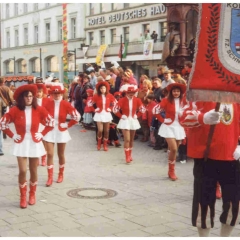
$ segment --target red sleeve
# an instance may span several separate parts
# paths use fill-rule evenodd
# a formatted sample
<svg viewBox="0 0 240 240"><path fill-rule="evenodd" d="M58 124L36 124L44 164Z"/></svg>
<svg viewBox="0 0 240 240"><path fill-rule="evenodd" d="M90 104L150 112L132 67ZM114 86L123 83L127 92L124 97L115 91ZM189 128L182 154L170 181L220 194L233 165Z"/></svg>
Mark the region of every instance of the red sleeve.
<svg viewBox="0 0 240 240"><path fill-rule="evenodd" d="M14 111L16 107L12 108L11 108L8 113L4 114L4 115L0 120L0 128L5 134L11 138L13 137L14 133L10 130L9 125L11 123L14 121L14 112L16 111Z"/></svg>
<svg viewBox="0 0 240 240"><path fill-rule="evenodd" d="M78 123L80 120L80 115L76 109L68 102L66 102L65 105L67 109L67 113L71 116L71 119L68 124L68 128L69 128L74 125Z"/></svg>
<svg viewBox="0 0 240 240"><path fill-rule="evenodd" d="M122 116L121 112L120 114L120 109L122 109L122 103L123 99L122 101L123 98L122 98L114 105L113 109L113 113L118 117L121 118Z"/></svg>
<svg viewBox="0 0 240 240"><path fill-rule="evenodd" d="M53 118L44 107L39 106L38 109L40 113L41 117L41 122L45 127L42 132L41 132L44 137L48 132L52 130L54 126L54 120Z"/></svg>
<svg viewBox="0 0 240 240"><path fill-rule="evenodd" d="M97 101L97 94L94 94L93 97L93 103L96 103Z"/></svg>

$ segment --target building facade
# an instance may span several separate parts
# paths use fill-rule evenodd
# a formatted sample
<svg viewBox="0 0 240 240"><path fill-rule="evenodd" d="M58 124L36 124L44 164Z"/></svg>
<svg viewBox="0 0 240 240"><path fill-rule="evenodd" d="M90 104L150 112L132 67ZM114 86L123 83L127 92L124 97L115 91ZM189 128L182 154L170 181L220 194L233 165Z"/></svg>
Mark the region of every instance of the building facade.
<svg viewBox="0 0 240 240"><path fill-rule="evenodd" d="M53 72L55 77L59 77L62 81L63 77L63 63L62 59L63 55L62 36L63 36L62 27L63 9L62 4L56 3L2 3L1 8L1 75L5 76L14 75L29 75L40 76L41 72L43 78ZM69 57L69 74L71 78L74 73L75 67L73 50L79 51L80 45L85 39L85 34L84 30L85 24L85 5L82 3L69 3L67 6L68 43Z"/></svg>
<svg viewBox="0 0 240 240"><path fill-rule="evenodd" d="M96 57L100 46L105 44L108 45L104 58L105 66L108 67L112 66L110 61L115 60L122 66L128 66L132 68L137 76L143 73L149 74L151 76L156 75L157 71L156 70L157 65L161 63L161 59L164 39L167 33L167 8L161 3L156 4L130 3L86 3L86 12L85 29L86 39L85 44L90 46L89 47L84 57L84 52L80 52L78 63L83 66L86 63L95 63ZM151 59L146 60L143 54L144 39L146 31L149 31L149 37L154 30L158 35L153 47L153 54ZM122 35L122 42L124 43L128 42L127 56L120 61L121 60L118 56L120 48L121 37Z"/></svg>

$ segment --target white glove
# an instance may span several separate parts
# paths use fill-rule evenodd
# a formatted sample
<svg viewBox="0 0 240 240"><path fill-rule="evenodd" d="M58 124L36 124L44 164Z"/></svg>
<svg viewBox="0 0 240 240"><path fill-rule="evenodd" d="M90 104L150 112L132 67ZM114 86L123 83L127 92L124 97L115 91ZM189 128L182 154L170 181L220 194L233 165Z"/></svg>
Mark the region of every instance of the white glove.
<svg viewBox="0 0 240 240"><path fill-rule="evenodd" d="M97 112L101 109L97 108L96 107L95 112Z"/></svg>
<svg viewBox="0 0 240 240"><path fill-rule="evenodd" d="M233 154L233 158L236 160L239 160L240 156L240 146L238 145L235 150Z"/></svg>
<svg viewBox="0 0 240 240"><path fill-rule="evenodd" d="M63 128L68 128L68 123L66 122L64 123L60 123L60 127Z"/></svg>
<svg viewBox="0 0 240 240"><path fill-rule="evenodd" d="M93 106L93 102L91 101L90 100L87 104L88 107L92 107Z"/></svg>
<svg viewBox="0 0 240 240"><path fill-rule="evenodd" d="M220 119L221 115L219 112L215 112L215 110L213 109L208 112L204 114L203 119L204 124L213 125L220 123Z"/></svg>
<svg viewBox="0 0 240 240"><path fill-rule="evenodd" d="M21 136L17 134L14 134L12 138L13 140L17 142L17 141L21 140Z"/></svg>
<svg viewBox="0 0 240 240"><path fill-rule="evenodd" d="M38 141L42 139L43 137L44 136L40 133L39 132L35 133L35 137Z"/></svg>
<svg viewBox="0 0 240 240"><path fill-rule="evenodd" d="M133 118L136 119L138 118L136 114L135 113Z"/></svg>
<svg viewBox="0 0 240 240"><path fill-rule="evenodd" d="M152 113L156 115L160 114L161 111L159 110L161 109L159 105L158 105L154 107L152 111Z"/></svg>
<svg viewBox="0 0 240 240"><path fill-rule="evenodd" d="M126 120L127 118L127 116L126 115L122 115L121 119Z"/></svg>
<svg viewBox="0 0 240 240"><path fill-rule="evenodd" d="M109 108L107 108L107 112L111 112L111 109Z"/></svg>
<svg viewBox="0 0 240 240"><path fill-rule="evenodd" d="M164 123L171 123L173 121L169 118L165 118L164 121Z"/></svg>

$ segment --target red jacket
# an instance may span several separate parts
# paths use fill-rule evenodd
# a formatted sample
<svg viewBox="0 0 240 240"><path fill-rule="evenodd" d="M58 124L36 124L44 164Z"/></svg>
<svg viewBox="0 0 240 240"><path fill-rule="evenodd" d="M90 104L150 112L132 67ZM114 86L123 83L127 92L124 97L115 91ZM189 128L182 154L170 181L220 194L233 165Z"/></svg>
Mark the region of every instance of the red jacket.
<svg viewBox="0 0 240 240"><path fill-rule="evenodd" d="M93 100L92 102L93 97L88 97L86 101L86 105L84 109L84 113L93 113L94 111L93 102L92 104Z"/></svg>
<svg viewBox="0 0 240 240"><path fill-rule="evenodd" d="M68 128L78 123L80 119L80 116L76 109L67 101L63 100L61 100L60 103L59 111L58 128L60 131L64 131L67 129L65 128L61 128L60 125L61 123L65 123L68 114L71 115L72 119L68 122ZM49 113L53 116L54 116L54 113L55 103L53 99L49 99L47 102L46 106L45 104L44 106Z"/></svg>
<svg viewBox="0 0 240 240"><path fill-rule="evenodd" d="M113 109L114 114L120 118L122 117L122 115L127 115L125 116L130 117L129 104L129 99L127 97L123 97L117 102ZM145 113L146 109L142 103L140 99L134 96L133 98L132 115L131 117L135 117L133 116L137 114L139 117L139 115L142 113ZM122 114L120 112L121 109ZM137 111L139 111L138 114Z"/></svg>
<svg viewBox="0 0 240 240"><path fill-rule="evenodd" d="M0 126L1 130L7 134L10 138L12 138L14 134L10 129L8 125L10 123L14 123L16 131L16 133L20 135L21 136L21 140L20 140L15 143L21 143L24 139L24 138L26 131L26 125L25 112L24 110L20 110L19 108L15 106L15 107L11 108L8 113L7 113L1 118L0 122ZM54 124L54 120L50 115L43 107L39 106L38 105L36 109L32 108L32 113L31 130L32 138L34 142L38 142L42 141L35 138L35 133L37 133L39 128L40 123L46 126L42 132L43 136L47 134L49 131L53 129Z"/></svg>
<svg viewBox="0 0 240 240"><path fill-rule="evenodd" d="M161 122L163 122L167 125L169 125L173 123L175 119L175 103L173 100L172 104L167 98L163 98L161 102L154 107L153 110L154 117L155 117ZM164 118L166 119L171 119L171 121L169 122L164 122L164 119L160 114L155 114L155 108L158 108L156 107L160 107L160 111L165 110L166 117ZM184 97L181 102L180 100L180 104L179 109L186 101Z"/></svg>
<svg viewBox="0 0 240 240"><path fill-rule="evenodd" d="M112 107L113 107L116 100L115 99L113 95L109 93L106 96L106 98L105 111L110 112L112 111ZM99 109L94 111L99 113L102 112L103 108L102 95L99 96L98 94L94 94L93 99L93 103L97 103L96 104L97 107Z"/></svg>
<svg viewBox="0 0 240 240"><path fill-rule="evenodd" d="M154 101L152 101L152 102L148 104L146 108L147 110L147 114L148 126L150 127L152 122L153 114L152 112L153 108L158 104Z"/></svg>
<svg viewBox="0 0 240 240"><path fill-rule="evenodd" d="M180 115L180 122L182 126L188 128L187 136L188 142L188 156L194 158L203 158L209 133L210 125L204 124L203 119L204 114L210 110L215 109L216 103L212 102L198 102L194 104L190 103L185 106L183 111ZM232 107L228 108L228 105L226 109L227 110L223 110L223 115L219 124L216 125L210 147L209 158L216 160L225 160L232 161L234 160L233 155L238 143L239 131L239 126L240 112L238 104L231 104Z"/></svg>

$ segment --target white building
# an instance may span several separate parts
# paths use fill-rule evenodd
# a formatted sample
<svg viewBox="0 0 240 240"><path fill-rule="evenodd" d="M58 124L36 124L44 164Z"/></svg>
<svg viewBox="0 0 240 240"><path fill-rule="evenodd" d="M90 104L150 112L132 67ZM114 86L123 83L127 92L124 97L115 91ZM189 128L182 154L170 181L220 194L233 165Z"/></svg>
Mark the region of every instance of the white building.
<svg viewBox="0 0 240 240"><path fill-rule="evenodd" d="M83 51L79 56L78 63L95 63L97 53L100 45L107 44L108 46L107 51L106 49L104 60L106 67L110 67L112 59L120 62L118 55L120 48L120 36L122 35L123 42L129 41L127 57L122 59L121 66L130 66L138 77L142 73L146 73L151 76L156 75L157 71L156 70L157 65L160 64L161 60L163 44L167 31L167 9L163 4L159 3L156 4L133 3L86 3L86 19L85 23L86 39L85 45L90 45L84 59ZM144 35L145 30L149 30L150 36L154 30L158 35L157 40L154 44L152 59L146 60L143 55L143 43L141 35Z"/></svg>
<svg viewBox="0 0 240 240"><path fill-rule="evenodd" d="M63 65L62 58L63 54L62 35L62 25L63 11L62 4L54 3L2 3L1 8L1 76L16 75L29 75L40 76L40 47L42 54L41 61L43 78L51 73L63 80ZM67 8L68 39L68 50L72 50L77 49L78 52L81 45L85 39L84 25L85 27L84 7L85 7L83 3L68 3ZM69 58L69 66L72 76L74 73L75 67L73 54L71 51Z"/></svg>

